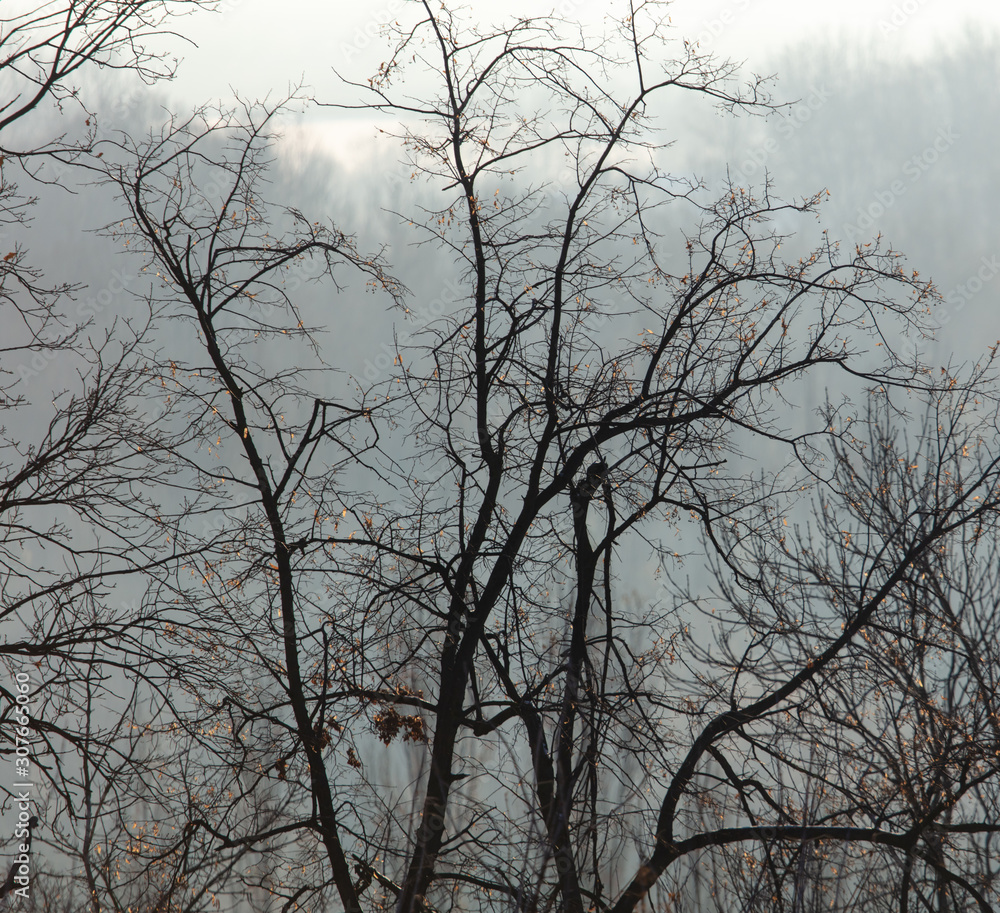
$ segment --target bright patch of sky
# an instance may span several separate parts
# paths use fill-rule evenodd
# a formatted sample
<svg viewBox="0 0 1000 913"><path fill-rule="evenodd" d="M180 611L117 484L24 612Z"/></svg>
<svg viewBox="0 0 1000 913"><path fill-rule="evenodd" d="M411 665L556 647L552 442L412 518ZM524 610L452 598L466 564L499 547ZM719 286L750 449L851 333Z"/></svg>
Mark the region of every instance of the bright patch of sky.
<svg viewBox="0 0 1000 913"><path fill-rule="evenodd" d="M274 0L222 0L218 14L199 13L184 21L180 31L198 46L187 46L172 93L177 101L195 105L211 100L231 100L235 91L244 99L276 98L300 81L318 98L325 101L349 99L332 70L363 83L387 57L390 44L383 27L389 22L413 20L420 11L410 0L378 0L366 3L326 2L322 0L284 0L277 15ZM748 71L771 74L777 57L788 50L833 41L858 48L862 57L876 56L889 59L920 57L971 32L1000 33L1000 3L992 0L841 0L835 3L786 0L679 0L667 8L678 37L698 42L702 49L743 62ZM457 13L464 22L500 25L518 16L535 16L547 11L600 33L608 27L609 11L622 7L594 0L557 0L549 7L514 0L479 2ZM314 113L308 130L315 143L333 148L341 162L360 161L369 154L375 130L371 113Z"/></svg>
<svg viewBox="0 0 1000 913"><path fill-rule="evenodd" d="M284 0L277 15L274 0L222 0L219 14L197 14L186 22L182 32L199 46L188 50L176 86L191 101L228 95L232 86L245 95L261 96L302 78L317 89L332 86L331 67L364 79L385 55L386 43L378 28L388 22L414 18L414 4L405 0L376 0L366 3L326 2L322 0ZM839 0L835 3L794 0L677 0L667 8L677 32L711 50L746 62L751 69L760 67L789 46L847 36L888 55L919 55L959 36L969 27L1000 31L1000 4L992 0ZM476 2L461 14L466 21L500 24L515 16L537 15L547 8L535 2ZM550 10L567 19L598 26L615 6L598 0L555 0Z"/></svg>

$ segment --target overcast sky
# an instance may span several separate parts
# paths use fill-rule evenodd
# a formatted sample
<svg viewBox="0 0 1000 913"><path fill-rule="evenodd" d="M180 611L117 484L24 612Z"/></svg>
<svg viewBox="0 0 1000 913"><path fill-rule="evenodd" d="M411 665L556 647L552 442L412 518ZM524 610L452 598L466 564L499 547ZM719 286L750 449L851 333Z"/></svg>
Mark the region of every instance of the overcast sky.
<svg viewBox="0 0 1000 913"><path fill-rule="evenodd" d="M777 195L790 200L829 190L819 223L778 226L803 233L803 245L818 244L823 227L847 246L867 242L880 232L922 275L933 277L945 299L932 320L939 326L936 341L919 341L920 352L933 364L975 362L1000 335L1000 235L994 214L1000 210L1000 168L998 164L1000 3L932 0L847 0L835 3L780 0L678 1L669 8L679 36L698 41L702 48L744 62L747 73L775 74L774 95L791 106L769 119L724 117L696 97L676 109L675 143L666 162L675 174L694 175L719 192L727 174L738 183L759 186L767 174ZM330 4L307 0L283 3L280 18L267 0L226 0L223 14L192 16L185 31L199 47L188 49L177 80L169 89L175 107L231 96L233 89L250 98L283 91L300 79L323 101L350 99L331 71L364 81L388 55L388 43L378 26L409 12L402 0ZM401 154L397 142L379 134L369 113L350 116L327 109L314 109L288 130L274 199L283 194L359 235L365 249L388 245L390 261L419 301L434 298L455 262L447 250L413 246L419 236L384 209L412 212L418 204L443 205L439 187L385 181ZM330 360L358 375L383 355L394 330L406 334L399 313L380 310L369 304L338 309L338 339L347 347ZM476 2L465 20L499 25L511 16L544 12L536 3ZM604 28L608 4L589 0L558 0L553 9L596 30ZM832 392L820 385L803 393L814 404ZM420 76L411 71L402 87L411 89ZM675 234L677 255L683 255L683 240Z"/></svg>
<svg viewBox="0 0 1000 913"><path fill-rule="evenodd" d="M698 96L667 97L671 146L663 164L674 174L697 177L719 194L727 174L740 185L759 187L767 175L779 197L793 200L828 189L819 225L778 227L798 232L807 246L818 242L823 228L847 245L867 241L880 232L924 275L933 277L946 300L937 313L938 340L919 343L930 361L975 361L1000 334L1000 238L995 215L1000 208L1000 165L997 161L1000 3L889 0L807 3L780 0L679 1L669 7L677 36L700 42L701 48L745 62L745 71L774 75L773 95L789 106L768 119L722 116ZM268 0L223 0L219 13L198 12L175 23L192 44L169 37L165 48L182 58L175 83L151 90L124 74L101 74L102 85L86 87L85 97L107 136L120 129L139 136L149 124L211 101L280 96L302 79L320 101L353 99L332 70L363 82L390 53L381 24L414 16L413 5L400 0L362 4L288 0L277 17ZM375 129L394 125L389 120L313 107L287 124L271 196L358 235L363 249L386 248L393 268L418 297L437 296L455 261L445 249L417 248L415 230L390 213L446 203L434 182L391 182L386 175L403 173L399 143ZM64 281L85 281L95 296L121 286L114 273L129 269L116 252L80 231L121 218L109 196L89 193L73 198L43 190L35 251L48 244ZM338 309L338 339L351 344L332 359L356 374L383 351L400 314L375 308L370 298L363 307ZM557 0L555 11L597 33L608 28L607 4L583 0ZM464 21L500 25L514 15L541 12L540 6L509 2L476 3ZM398 88L418 93L422 75L411 68ZM663 256L683 252L683 238L665 236Z"/></svg>
<svg viewBox="0 0 1000 913"><path fill-rule="evenodd" d="M815 244L822 228L849 245L883 234L924 275L933 277L947 300L939 309L939 341L926 346L933 361L974 360L1000 335L999 278L1000 236L994 215L1000 208L1000 166L997 159L1000 3L965 0L845 0L836 4L782 0L680 0L669 7L676 36L698 41L703 49L745 62L745 71L774 75L773 95L790 106L768 119L722 116L698 97L668 98L672 142L664 164L674 174L697 177L720 192L727 173L736 183L759 187L767 174L778 196L791 200L828 189L820 226L808 227L803 243ZM216 99L279 97L300 80L323 102L356 98L333 74L333 70L363 82L389 54L389 41L379 26L415 15L413 4L399 0L353 3L287 0L278 16L269 0L222 0L219 13L198 12L175 23L188 42L165 37L165 48L182 59L175 83L150 90L125 74L102 73L84 92L106 136L121 128L135 137L149 124ZM443 205L439 186L387 182L387 173L403 174L399 143L375 129L392 122L313 106L287 125L272 200L302 206L314 218L332 219L369 249L387 246L394 270L418 296L436 295L453 262L447 251L414 247L415 231L385 209L412 212L417 204ZM121 217L108 196L89 195L67 202L66 195L42 190L42 208L51 207L34 228L55 251L54 260L67 282L86 281L96 295L114 285L118 254L102 255L97 240L80 232ZM349 371L361 371L390 335L398 313L346 308L337 320L350 327ZM537 4L492 0L460 12L466 22L501 25L513 16L544 12ZM557 0L553 11L596 32L608 29L608 4L591 0ZM419 93L421 75L410 68L399 88Z"/></svg>
<svg viewBox="0 0 1000 913"><path fill-rule="evenodd" d="M721 119L703 104L683 111L672 166L713 182L729 173L752 183L768 173L786 199L829 188L832 196L822 218L834 236L851 243L881 231L924 272L933 275L952 302L941 323L942 360L972 332L982 339L1000 336L985 268L1000 249L993 215L1000 200L996 166L997 106L996 36L1000 33L1000 4L989 0L842 0L836 4L790 0L679 0L668 7L678 36L698 41L702 48L744 62L746 71L775 75L774 96L796 104L770 121ZM224 0L221 14L194 16L184 22L184 32L198 47L188 47L171 95L177 104L231 97L233 89L250 98L283 92L300 79L324 102L350 98L331 71L364 81L388 55L388 41L378 27L414 14L405 0L331 4L317 0L287 0L277 17L269 0ZM372 117L314 108L289 134L285 153L302 161L325 151L341 180L338 205L341 219L350 200L356 231L395 232L395 227L373 213L383 169L398 158L394 142L379 138ZM498 25L512 16L552 11L599 31L607 26L608 4L594 0L561 0L546 8L534 3L493 0L474 4L462 14L468 20Z"/></svg>
<svg viewBox="0 0 1000 913"><path fill-rule="evenodd" d="M826 188L831 192L819 223L807 226L813 244L824 227L847 244L862 243L881 231L921 274L934 277L945 299L934 320L940 325L938 342L923 344L931 362L974 361L1000 336L1000 164L997 153L1000 136L1000 0L719 0L679 0L670 7L678 34L724 56L746 62L747 71L776 75L774 95L793 104L770 120L722 117L704 104L678 110L676 145L670 152L670 169L719 188L727 173L736 181L753 185L769 175L779 196L796 199ZM377 26L405 13L403 0L344 3L340 0L221 0L222 13L197 13L176 24L194 46L171 40L167 46L182 59L175 83L151 91L108 73L88 101L106 132L122 128L137 136L157 118L214 100L282 94L300 79L323 101L344 97L331 68L362 81L386 58L388 47ZM271 199L301 206L311 218L330 219L359 236L363 250L386 245L393 270L420 296L436 296L455 261L445 248L413 247L418 236L385 208L412 209L422 200L443 201L436 186L388 185L384 177L400 153L367 116L344 117L326 109L313 109L288 128ZM87 283L78 300L114 301L104 316L128 313L130 293L142 294L136 269L111 242L83 232L122 217L120 208L98 189L72 196L39 186L40 203L29 246L52 279ZM401 317L368 297L338 307L330 343L343 348L326 359L360 376L382 353ZM500 25L512 15L546 12L539 4L490 1L475 3L466 18ZM599 30L609 4L603 0L556 0L553 10ZM54 389L73 383L71 364L49 366L45 382ZM398 192L412 186L412 198Z"/></svg>
<svg viewBox="0 0 1000 913"><path fill-rule="evenodd" d="M302 78L318 90L333 88L329 70L333 66L362 77L383 58L384 43L379 40L378 26L407 14L407 3L402 0L351 3L320 0L284 0L278 16L271 0L223 0L221 15L193 17L184 31L199 47L187 49L177 88L191 99L226 95L230 86L257 96ZM788 48L819 47L831 40L840 40L892 58L927 56L946 43L956 43L967 29L996 31L1000 26L1000 4L987 0L839 0L832 2L804 0L676 0L668 9L679 34L719 53L747 62L748 68L767 71ZM598 25L612 6L602 0L557 0L549 5L509 0L478 1L467 6L466 17L485 23L499 23L514 15L539 15L551 11L566 18Z"/></svg>
<svg viewBox="0 0 1000 913"><path fill-rule="evenodd" d="M882 0L811 2L784 0L681 0L670 7L678 34L724 56L746 62L747 71L776 75L774 94L791 105L768 120L724 117L701 103L678 109L669 166L677 174L696 176L719 191L727 173L738 184L759 185L766 173L784 199L831 191L820 222L805 225L807 243L816 243L824 227L847 244L862 243L880 232L908 256L911 267L935 279L945 299L937 310L938 342L921 344L931 362L974 361L1000 336L1000 162L997 152L1000 135L1000 1ZM187 16L176 27L197 45L168 44L182 59L175 83L152 91L106 73L104 86L89 85L88 101L108 135L118 128L139 136L151 122L213 100L281 94L301 79L324 101L344 97L331 68L363 81L389 53L377 26L405 12L402 0L355 3L285 0L280 6L271 0L223 0L224 13ZM362 250L385 246L393 269L421 298L438 296L455 259L446 248L414 247L417 235L386 208L411 211L421 202L445 204L439 187L385 181L400 152L367 115L346 118L328 109L312 109L288 128L270 196L358 234ZM121 247L84 231L123 217L112 198L93 189L74 195L39 186L40 201L29 247L53 280L87 283L78 300L102 302L104 317L126 314L143 291L136 266L122 256ZM327 361L359 376L383 354L402 318L371 297L342 300L335 309ZM511 15L543 12L536 3L476 2L469 18L500 24ZM555 10L600 30L607 2L558 0ZM72 383L72 365L49 365L45 381L53 390ZM632 586L654 586L650 576L624 575ZM673 246L683 255L683 239L675 233ZM637 553L624 559L639 564L647 557Z"/></svg>

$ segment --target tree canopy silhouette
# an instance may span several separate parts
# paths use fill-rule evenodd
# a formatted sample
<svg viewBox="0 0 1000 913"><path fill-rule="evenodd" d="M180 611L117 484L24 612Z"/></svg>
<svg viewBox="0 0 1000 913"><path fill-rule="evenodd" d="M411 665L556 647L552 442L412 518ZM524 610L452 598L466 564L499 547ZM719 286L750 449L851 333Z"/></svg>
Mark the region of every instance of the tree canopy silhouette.
<svg viewBox="0 0 1000 913"><path fill-rule="evenodd" d="M94 865L92 816L80 815L89 894L123 905L156 895L160 909L207 909L213 895L247 894L260 909L604 911L829 909L988 908L997 900L993 846L1000 768L996 704L998 447L993 351L977 366L933 372L904 346L904 332L921 332L938 293L881 240L846 247L812 227L824 194L784 203L769 186L728 185L720 196L668 170L672 98L690 93L731 113L775 110L762 79L740 85L737 68L675 38L657 4L634 6L601 37L549 16L489 29L466 25L447 9L417 2L380 70L338 108L395 118L412 173L440 194L436 208L405 213L440 276L457 269L461 295L437 314L418 307L386 250L368 252L335 220L280 207L265 196L280 103L202 109L146 136L102 140L93 161L124 210L108 232L146 259L148 328L135 341L137 386L123 400L149 419L132 522L145 538L131 569L147 586L134 614L87 648L132 689L120 728L73 742L86 775L62 788L67 807L90 795L114 846ZM392 364L370 373L338 373L329 339L351 309L386 306L399 317ZM835 403L802 404L808 378L843 392ZM331 300L302 296L303 277L330 283ZM86 700L97 701L103 683L91 676Z"/></svg>

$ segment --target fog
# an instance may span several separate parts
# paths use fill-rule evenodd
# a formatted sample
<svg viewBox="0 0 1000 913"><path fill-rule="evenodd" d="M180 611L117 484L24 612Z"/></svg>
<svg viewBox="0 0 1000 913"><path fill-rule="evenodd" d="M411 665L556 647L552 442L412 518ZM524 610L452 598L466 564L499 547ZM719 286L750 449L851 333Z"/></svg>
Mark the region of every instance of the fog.
<svg viewBox="0 0 1000 913"><path fill-rule="evenodd" d="M717 198L729 184L792 201L823 192L819 216L780 223L790 254L817 246L826 232L848 249L880 236L907 256L908 268L933 279L943 298L929 317L935 335L896 342L913 348L934 366L973 364L1000 338L1000 165L996 152L1000 121L1000 46L992 12L977 25L950 19L946 30L932 4L855 4L868 18L839 27L812 14L778 28L773 24L800 4L705 4L700 19L689 4L678 4L677 24L715 50L747 60L747 69L771 74L775 110L766 117L727 115L696 94L671 96L661 166L694 183L698 202ZM433 314L462 301L461 262L446 246L433 244L413 223L454 197L438 179L426 179L404 162L396 125L379 116L319 107L309 100L352 102L358 90L337 83L330 66L362 82L381 54L379 25L396 12L392 0L377 14L307 23L290 13L271 31L272 6L244 0L191 27L199 46L190 48L175 83L146 88L124 73L87 76L81 94L109 146L126 136L138 138L203 104L282 92L303 80L311 86L282 119L266 194L280 223L285 206L356 236L359 250L381 251L391 270L410 290L403 309L349 284L339 291L303 270L296 275L295 302L319 324L327 392L387 377L398 345L409 342ZM96 343L113 326L146 320L145 298L156 281L143 262L102 229L126 217L121 202L93 173L48 164L19 179L23 190L38 197L30 224L5 226L0 244L27 248L49 282L78 285L68 314L86 322ZM5 368L21 378L36 404L74 386L78 364L39 356ZM678 202L661 217L659 254L665 264L683 260L685 235L697 230L698 208ZM627 597L662 598L661 585L646 553L621 556ZM41 111L23 130L23 141L80 130L78 112ZM815 409L830 392L820 380L800 392L799 408ZM578 3L569 7L595 30L601 23L598 4ZM525 183L551 183L558 204L559 162L544 174L519 176ZM498 19L514 7L486 3L474 13ZM43 409L22 429L26 438L44 428ZM186 348L190 330L177 326L177 347ZM635 327L622 324L608 331L626 337ZM427 75L411 72L415 94Z"/></svg>

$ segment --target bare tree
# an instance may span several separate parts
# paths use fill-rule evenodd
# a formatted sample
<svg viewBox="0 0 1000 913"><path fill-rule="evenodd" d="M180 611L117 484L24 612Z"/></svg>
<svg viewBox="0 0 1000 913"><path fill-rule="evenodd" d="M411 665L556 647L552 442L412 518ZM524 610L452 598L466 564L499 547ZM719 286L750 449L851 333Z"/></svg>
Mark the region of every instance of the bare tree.
<svg viewBox="0 0 1000 913"><path fill-rule="evenodd" d="M47 0L39 3L9 4L0 14L0 78L3 82L0 110L0 239L16 240L8 226L23 224L34 198L19 191L13 172L19 168L40 179L43 164L56 159L64 165L78 161L91 150L97 134L97 114L89 110L81 93L80 79L85 72L96 68L132 71L148 84L174 76L176 61L156 44L167 35L176 36L171 22L180 14L213 5L203 0ZM0 256L0 297L9 307L12 303L8 293L12 285L17 289L16 309L27 318L53 320L50 298L57 290L41 288L38 269L27 261L23 247L15 243ZM29 129L33 115L52 107L74 120L70 129L59 136L40 135L37 129ZM73 335L47 340L47 346L71 344ZM42 335L37 325L32 329L36 341ZM71 289L65 286L58 290L64 293Z"/></svg>
<svg viewBox="0 0 1000 913"><path fill-rule="evenodd" d="M809 225L821 197L782 204L765 188L729 186L719 200L668 173L669 128L654 117L675 93L694 93L729 110L770 111L760 80L738 88L735 67L671 41L654 5L630 8L618 32L596 41L551 18L525 20L495 31L464 30L448 11L417 3L394 52L364 90L363 109L400 116L412 166L445 194L441 206L413 220L447 269L457 265L465 295L441 313L401 312L394 363L382 378L346 381L328 366L327 331L358 298L352 279L392 304L410 304L379 253L366 254L337 226L269 205L263 194L278 106L179 117L145 140L103 144L105 168L129 215L114 228L149 259L151 333L146 376L170 398L155 454L183 478L183 501L156 504L155 529L171 543L144 567L150 580L132 650L143 685L176 694L162 714L203 786L198 801L172 804L184 840L221 861L251 849L261 863L240 876L287 908L508 910L777 909L989 908L997 894L990 853L996 826L995 613L990 602L999 484L992 364L936 378L894 349L902 330L917 328L936 291L879 242L845 251L824 234L803 256L784 260L776 219ZM846 400L817 414L793 409L805 377L840 385ZM416 101L394 88L408 67L437 79L437 89ZM623 580L649 567L666 591L629 598ZM330 280L337 294L320 306L300 292L302 275ZM910 443L897 430L926 408L926 421ZM119 772L144 784L149 766L129 762ZM696 882L690 872L704 860L713 882Z"/></svg>
<svg viewBox="0 0 1000 913"><path fill-rule="evenodd" d="M238 113L206 112L172 124L148 142L109 156L113 175L133 216L127 233L144 241L162 282L149 301L160 322L184 317L197 327L203 349L175 350L160 368L164 390L190 411L170 454L193 472L192 501L170 517L172 537L187 554L198 554L198 585L170 576L156 584L177 602L176 642L155 655L188 689L192 727L204 731L225 721L215 748L228 760L223 766L229 795L257 794L277 781L306 787L307 806L295 802L282 821L233 822L233 804L221 811L222 820L196 819L224 848L253 846L301 831L317 835L346 909L361 909L353 885L352 863L343 845L332 778L323 761L323 750L331 741L327 719L333 701L321 658L330 639L329 618L320 613L305 578L313 575L306 552L320 519L303 517L297 504L321 498L337 469L325 461L329 450L341 464L365 451L353 423L370 424L369 409L313 395L303 381L314 373L299 367L276 367L272 354L275 339L304 344L289 364L301 364L313 345L310 329L284 287L287 272L309 257L320 262L319 274L333 275L339 265L355 268L392 296L400 293L375 257L362 256L344 233L287 212L288 233L281 235L260 194L275 107L248 106ZM179 664L173 651L186 643L232 673L196 672ZM199 191L199 170L210 163L225 186L219 198L209 199ZM264 883L273 894L282 886L266 869ZM204 444L214 442L214 459L205 461ZM289 903L301 900L301 890L289 895Z"/></svg>
<svg viewBox="0 0 1000 913"><path fill-rule="evenodd" d="M171 412L150 390L137 345L145 329L142 316L101 327L80 318L73 299L79 283L47 283L30 235L36 181L63 186L47 163L58 162L62 173L87 163L96 134L96 120L81 93L80 80L87 69L129 69L148 83L172 75L173 63L154 45L176 14L205 5L195 2L65 0L30 4L4 3L0 16L0 314L5 337L0 349L0 526L0 599L5 635L0 657L7 674L2 685L3 756L17 767L19 781L31 782L29 805L42 817L31 850L31 897L55 899L64 880L64 858L49 870L38 856L39 845L58 846L62 826L85 845L94 828L85 787L108 788L126 751L133 706L113 696L136 688L123 670L133 671L147 622L116 586L169 555L169 544L155 521L154 491L172 475L165 460L156 461L157 441L149 424ZM58 136L43 132L52 110L65 117L65 131ZM3 810L18 812L13 796L25 800L8 779L4 786Z"/></svg>
<svg viewBox="0 0 1000 913"><path fill-rule="evenodd" d="M45 0L8 7L0 19L0 72L4 76L6 96L0 109L0 134L42 106L71 104L84 118L83 126L91 128L97 115L89 111L80 94L80 72L95 67L134 71L148 84L173 77L177 60L156 45L163 36L181 37L172 29L177 15L214 5L204 0ZM0 139L0 155L22 157L86 151L95 130L83 130L25 147L8 138Z"/></svg>

